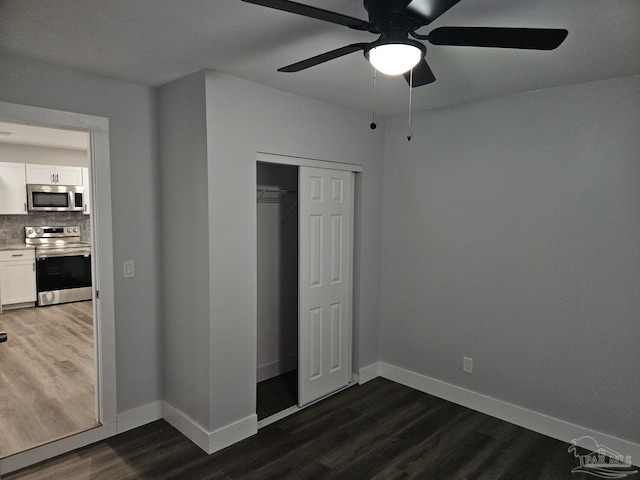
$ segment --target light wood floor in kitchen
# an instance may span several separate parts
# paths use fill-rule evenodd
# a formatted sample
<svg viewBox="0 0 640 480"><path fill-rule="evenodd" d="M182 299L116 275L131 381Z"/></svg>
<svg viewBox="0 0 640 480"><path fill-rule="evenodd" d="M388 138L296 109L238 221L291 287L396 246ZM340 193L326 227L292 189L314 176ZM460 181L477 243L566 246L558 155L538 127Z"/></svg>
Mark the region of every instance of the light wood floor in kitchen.
<svg viewBox="0 0 640 480"><path fill-rule="evenodd" d="M86 301L54 306L7 310L0 314L0 331L8 332L8 342L0 344L0 458L82 431L98 426L95 413L95 379L92 301Z"/></svg>

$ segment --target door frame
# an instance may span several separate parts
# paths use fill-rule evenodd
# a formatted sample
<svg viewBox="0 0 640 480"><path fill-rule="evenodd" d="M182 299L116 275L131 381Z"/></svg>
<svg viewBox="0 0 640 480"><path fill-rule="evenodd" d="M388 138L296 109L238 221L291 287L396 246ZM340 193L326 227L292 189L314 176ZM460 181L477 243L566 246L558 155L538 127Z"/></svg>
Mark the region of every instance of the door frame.
<svg viewBox="0 0 640 480"><path fill-rule="evenodd" d="M277 154L265 152L257 152L255 160L256 166L258 162L295 166L300 167L309 167L353 172L355 174L362 173L362 165L337 162L301 157ZM349 357L350 385L353 381L353 373L354 356L357 350L353 344L354 330L356 324L354 314L355 310L354 299L354 290L355 286L354 279L355 243L355 226L357 222L356 213L356 175L352 175L352 200L353 204L352 208L353 216L351 224L351 260L350 265L351 289L350 293L351 325L349 333L349 341L351 345L351 353ZM301 407L296 405L262 420L258 421L258 429L265 427L302 409L312 405L326 397L322 397ZM330 396L342 389L329 393ZM257 324L257 311L256 313L256 326Z"/></svg>
<svg viewBox="0 0 640 480"><path fill-rule="evenodd" d="M96 374L96 414L101 426L4 458L0 460L0 475L25 467L112 436L117 433L116 422L117 413L115 349L115 313L114 290L110 167L109 140L109 123L108 118L24 105L0 102L0 121L87 132L90 139L91 206L92 246L94 314L95 331L94 335Z"/></svg>
<svg viewBox="0 0 640 480"><path fill-rule="evenodd" d="M292 156L261 152L257 152L256 158L256 162L281 164L283 165L302 166L336 170L349 171L356 173L362 173L362 165L337 162L301 157Z"/></svg>

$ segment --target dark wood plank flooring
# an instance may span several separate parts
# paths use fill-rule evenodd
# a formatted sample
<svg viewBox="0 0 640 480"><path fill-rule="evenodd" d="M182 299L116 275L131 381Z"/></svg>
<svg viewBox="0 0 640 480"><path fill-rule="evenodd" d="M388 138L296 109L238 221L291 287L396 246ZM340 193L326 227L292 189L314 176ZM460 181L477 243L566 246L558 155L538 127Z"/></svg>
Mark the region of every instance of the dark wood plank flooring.
<svg viewBox="0 0 640 480"><path fill-rule="evenodd" d="M361 386L355 386L260 430L258 434L212 455L208 456L165 422L158 421L27 469L6 475L5 480L50 479L78 480L83 479L151 479L155 480L178 479L225 479L425 479L522 480L593 479L591 475L570 472L579 462L568 450L567 444L383 379L378 378Z"/></svg>
<svg viewBox="0 0 640 480"><path fill-rule="evenodd" d="M5 310L0 316L0 330L8 332L8 342L0 344L0 458L97 426L95 410L95 378L92 301L52 306Z"/></svg>
<svg viewBox="0 0 640 480"><path fill-rule="evenodd" d="M297 369L263 381L257 384L257 412L258 420L261 420L297 404L298 392L297 375Z"/></svg>

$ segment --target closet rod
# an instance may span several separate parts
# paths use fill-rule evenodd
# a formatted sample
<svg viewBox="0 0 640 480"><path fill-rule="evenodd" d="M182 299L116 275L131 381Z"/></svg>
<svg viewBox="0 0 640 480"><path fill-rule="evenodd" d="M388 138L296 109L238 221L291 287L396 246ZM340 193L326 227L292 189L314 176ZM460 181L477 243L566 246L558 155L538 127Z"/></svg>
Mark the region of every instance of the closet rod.
<svg viewBox="0 0 640 480"><path fill-rule="evenodd" d="M257 188L257 192L259 193L263 193L286 194L297 194L297 191L285 189L279 187L273 186L262 186L258 185Z"/></svg>
<svg viewBox="0 0 640 480"><path fill-rule="evenodd" d="M263 186L257 185L257 200L259 201L276 202L281 195L293 195L297 194L297 191L284 189L279 187L273 186Z"/></svg>

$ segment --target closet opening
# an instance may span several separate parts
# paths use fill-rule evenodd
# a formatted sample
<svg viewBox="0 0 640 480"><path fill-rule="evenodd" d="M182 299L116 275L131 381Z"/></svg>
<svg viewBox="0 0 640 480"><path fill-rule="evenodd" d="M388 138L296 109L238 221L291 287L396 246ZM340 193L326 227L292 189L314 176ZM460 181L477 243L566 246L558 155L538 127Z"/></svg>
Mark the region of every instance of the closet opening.
<svg viewBox="0 0 640 480"><path fill-rule="evenodd" d="M257 413L259 421L298 405L298 222L298 181L299 167L291 165L257 162L257 285L258 289L257 308Z"/></svg>

